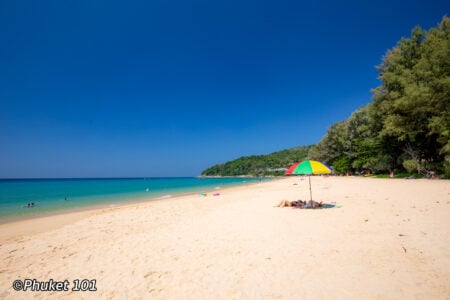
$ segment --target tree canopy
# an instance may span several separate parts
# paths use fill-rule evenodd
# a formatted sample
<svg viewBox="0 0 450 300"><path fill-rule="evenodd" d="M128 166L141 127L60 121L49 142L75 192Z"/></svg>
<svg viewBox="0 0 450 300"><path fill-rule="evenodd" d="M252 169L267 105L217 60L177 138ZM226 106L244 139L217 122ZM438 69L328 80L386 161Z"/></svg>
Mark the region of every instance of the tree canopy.
<svg viewBox="0 0 450 300"><path fill-rule="evenodd" d="M332 125L328 130L327 134L310 152L311 157L337 166L336 170L344 172L367 169L373 172L391 171L395 169L411 169L411 165L415 165L418 172L435 171L449 175L450 169L450 18L444 17L438 27L425 31L419 27L414 28L410 37L401 39L394 48L388 51L378 68L381 85L373 90L373 102L353 113L347 120Z"/></svg>
<svg viewBox="0 0 450 300"><path fill-rule="evenodd" d="M282 174L272 169L286 168L293 162L307 158L321 161L334 166L336 173L359 172L364 171L374 173L390 172L395 170L425 174L432 171L450 178L450 19L444 16L439 25L425 32L420 26L413 29L410 37L401 39L394 48L388 51L377 68L381 85L374 89L372 102L354 111L347 120L330 125L326 135L314 146L302 147L286 150L266 155L242 157L236 160L214 166L204 171L202 175L253 175Z"/></svg>

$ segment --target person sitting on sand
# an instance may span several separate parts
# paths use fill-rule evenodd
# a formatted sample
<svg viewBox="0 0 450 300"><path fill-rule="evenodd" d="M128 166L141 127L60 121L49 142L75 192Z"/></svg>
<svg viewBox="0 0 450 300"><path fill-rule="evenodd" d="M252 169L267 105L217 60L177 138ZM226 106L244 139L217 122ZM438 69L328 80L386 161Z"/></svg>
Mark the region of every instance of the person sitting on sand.
<svg viewBox="0 0 450 300"><path fill-rule="evenodd" d="M300 200L296 201L283 200L276 206L279 207L303 207L303 206L306 202Z"/></svg>

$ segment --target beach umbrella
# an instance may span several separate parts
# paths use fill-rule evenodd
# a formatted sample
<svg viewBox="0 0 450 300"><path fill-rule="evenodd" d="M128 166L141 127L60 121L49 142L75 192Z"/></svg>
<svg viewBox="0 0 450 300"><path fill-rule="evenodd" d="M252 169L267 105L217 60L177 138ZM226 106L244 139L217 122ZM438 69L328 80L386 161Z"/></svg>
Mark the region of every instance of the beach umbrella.
<svg viewBox="0 0 450 300"><path fill-rule="evenodd" d="M310 175L331 174L332 170L332 169L326 165L320 162L312 160L305 160L299 164L293 169L292 174L307 175L309 175L310 200L312 200L311 179Z"/></svg>

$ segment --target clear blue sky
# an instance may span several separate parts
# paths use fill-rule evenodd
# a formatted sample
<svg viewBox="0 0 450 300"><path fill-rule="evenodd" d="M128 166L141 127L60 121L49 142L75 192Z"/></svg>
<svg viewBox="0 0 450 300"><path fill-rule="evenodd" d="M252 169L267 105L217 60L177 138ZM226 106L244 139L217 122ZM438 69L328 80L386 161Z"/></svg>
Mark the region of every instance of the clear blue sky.
<svg viewBox="0 0 450 300"><path fill-rule="evenodd" d="M3 0L0 6L0 178L45 177L195 176L209 166L246 155L265 154L284 149L318 142L332 123L345 119L357 108L371 101L370 89L379 85L376 68L383 56L403 36L409 36L411 29L418 24L427 29L438 24L443 16L450 13L450 1L246 1L181 1L177 0L135 1L37 1Z"/></svg>

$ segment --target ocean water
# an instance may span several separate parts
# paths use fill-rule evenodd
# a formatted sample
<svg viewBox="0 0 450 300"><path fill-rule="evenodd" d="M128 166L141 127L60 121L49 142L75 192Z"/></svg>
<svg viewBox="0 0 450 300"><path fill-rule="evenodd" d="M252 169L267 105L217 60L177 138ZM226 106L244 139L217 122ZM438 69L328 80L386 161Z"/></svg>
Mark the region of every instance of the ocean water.
<svg viewBox="0 0 450 300"><path fill-rule="evenodd" d="M0 179L0 222L15 219L32 217L95 206L111 206L138 201L150 201L155 199L168 198L178 195L186 193L204 193L214 191L218 191L223 187L233 186L259 182L260 178L123 178L119 179ZM28 203L34 203L34 207L28 207Z"/></svg>

